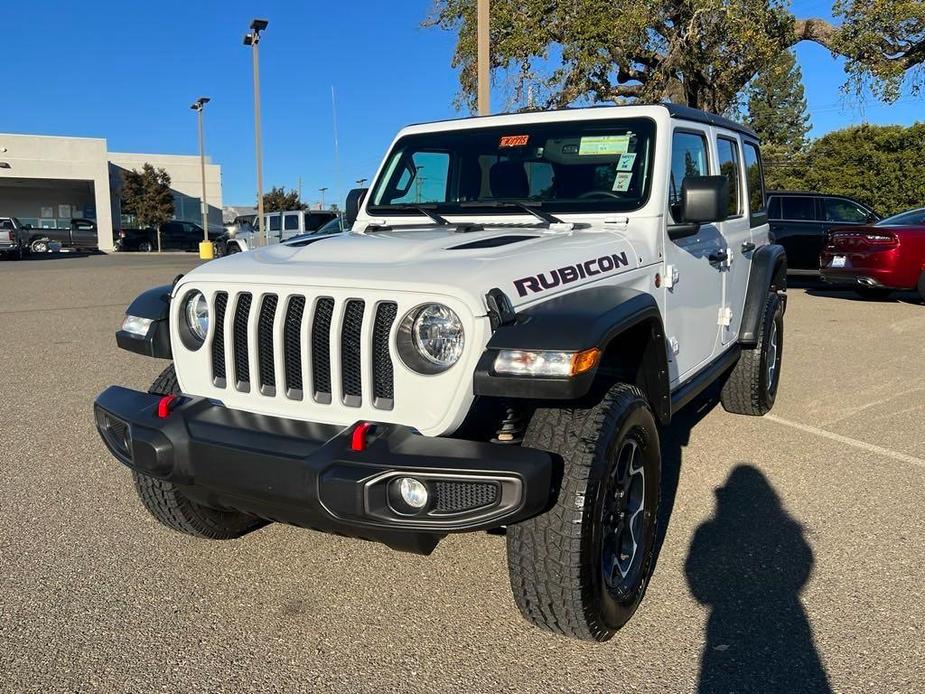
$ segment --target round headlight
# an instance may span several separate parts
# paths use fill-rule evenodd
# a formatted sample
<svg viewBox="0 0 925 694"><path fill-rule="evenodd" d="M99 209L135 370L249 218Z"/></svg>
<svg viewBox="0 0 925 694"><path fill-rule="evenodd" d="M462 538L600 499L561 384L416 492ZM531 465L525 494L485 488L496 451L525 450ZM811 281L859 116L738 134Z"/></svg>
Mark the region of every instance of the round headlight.
<svg viewBox="0 0 925 694"><path fill-rule="evenodd" d="M399 334L399 352L408 367L420 373L439 373L449 368L459 360L464 350L465 338L462 323L457 314L447 306L440 304L426 304L415 309L407 314L401 324Z"/></svg>
<svg viewBox="0 0 925 694"><path fill-rule="evenodd" d="M198 291L193 291L186 297L184 309L186 324L192 336L201 342L204 341L208 332L210 317L208 303L204 295Z"/></svg>

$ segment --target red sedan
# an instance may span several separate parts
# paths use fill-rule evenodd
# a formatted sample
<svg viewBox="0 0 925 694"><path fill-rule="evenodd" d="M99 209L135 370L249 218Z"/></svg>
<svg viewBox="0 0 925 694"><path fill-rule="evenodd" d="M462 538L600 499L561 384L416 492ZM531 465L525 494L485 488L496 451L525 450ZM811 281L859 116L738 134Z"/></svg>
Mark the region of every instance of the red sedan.
<svg viewBox="0 0 925 694"><path fill-rule="evenodd" d="M925 301L925 207L899 214L869 225L835 228L829 232L826 246L820 256L820 268L823 279L834 284L850 284L860 294L868 298L885 298L895 290L916 289Z"/></svg>

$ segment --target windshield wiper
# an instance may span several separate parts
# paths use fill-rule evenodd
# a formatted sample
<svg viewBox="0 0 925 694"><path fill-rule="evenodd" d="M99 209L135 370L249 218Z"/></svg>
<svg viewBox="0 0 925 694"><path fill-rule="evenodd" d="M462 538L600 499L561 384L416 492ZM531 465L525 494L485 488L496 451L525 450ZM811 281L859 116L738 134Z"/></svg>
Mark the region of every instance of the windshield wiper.
<svg viewBox="0 0 925 694"><path fill-rule="evenodd" d="M490 201L470 201L458 203L460 207L475 207L508 208L519 209L528 213L540 220L549 224L556 223L563 223L563 220L547 212L542 211L539 207L543 204L541 202L528 204L527 202L515 200L492 200Z"/></svg>
<svg viewBox="0 0 925 694"><path fill-rule="evenodd" d="M436 224L442 226L449 225L449 222L435 211L437 206L433 205L403 204L393 205L389 204L387 208L394 210L417 211L430 219Z"/></svg>

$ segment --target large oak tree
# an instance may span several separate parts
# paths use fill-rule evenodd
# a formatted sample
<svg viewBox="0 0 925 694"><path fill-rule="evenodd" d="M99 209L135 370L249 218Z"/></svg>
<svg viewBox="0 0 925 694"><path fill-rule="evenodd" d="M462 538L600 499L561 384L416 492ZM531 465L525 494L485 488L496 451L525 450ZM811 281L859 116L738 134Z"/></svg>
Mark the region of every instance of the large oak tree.
<svg viewBox="0 0 925 694"><path fill-rule="evenodd" d="M836 0L832 6L833 23L819 18L795 18L787 0L491 0L492 69L506 81L513 109L532 103L540 107L560 107L576 103L668 100L716 112L724 112L759 69L771 63L781 52L803 41L815 42L846 59L845 87L859 91L866 85L887 102L897 99L906 83L916 92L925 82L925 2L921 0ZM461 103L473 107L476 89L476 0L435 0L433 15L424 24L459 32L453 66L460 69Z"/></svg>

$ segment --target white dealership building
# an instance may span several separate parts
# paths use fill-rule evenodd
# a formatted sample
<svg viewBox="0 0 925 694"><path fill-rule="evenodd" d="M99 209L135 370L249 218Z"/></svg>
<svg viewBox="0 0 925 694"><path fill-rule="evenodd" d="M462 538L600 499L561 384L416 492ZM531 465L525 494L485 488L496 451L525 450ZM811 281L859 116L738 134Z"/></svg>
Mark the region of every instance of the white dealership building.
<svg viewBox="0 0 925 694"><path fill-rule="evenodd" d="M113 230L130 221L123 218L120 195L123 173L128 170L141 170L145 163L164 169L170 175L175 207L174 218L201 223L201 177L199 155L172 155L110 152L104 138L63 137L0 133L0 217L14 216L38 229L68 227L74 218L92 219L97 222L100 250L111 250L113 246ZM206 191L210 225L222 225L222 191L220 166L206 159Z"/></svg>

